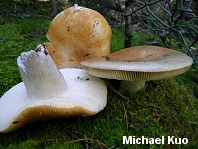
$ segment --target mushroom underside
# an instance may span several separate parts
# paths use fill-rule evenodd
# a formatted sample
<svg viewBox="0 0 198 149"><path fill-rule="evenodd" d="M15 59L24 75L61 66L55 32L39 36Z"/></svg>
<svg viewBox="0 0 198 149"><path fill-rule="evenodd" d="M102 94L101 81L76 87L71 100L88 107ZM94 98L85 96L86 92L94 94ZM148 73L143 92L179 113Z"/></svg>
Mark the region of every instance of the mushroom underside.
<svg viewBox="0 0 198 149"><path fill-rule="evenodd" d="M167 71L151 72L130 71L118 70L114 70L102 69L92 68L84 66L83 65L83 69L87 72L92 75L100 78L115 79L120 80L135 81L142 80L146 81L153 80L157 80L165 78L167 78L181 74L190 68L190 66L184 67L179 69Z"/></svg>
<svg viewBox="0 0 198 149"><path fill-rule="evenodd" d="M135 92L139 91L141 89L145 86L145 81L154 80L164 79L169 78L173 76L179 75L181 74L190 68L190 66L189 66L175 70L170 71L154 72L141 72L131 71L115 70L97 69L85 67L83 67L89 74L102 78L112 79L121 80L120 82L118 91L122 93L126 91Z"/></svg>
<svg viewBox="0 0 198 149"><path fill-rule="evenodd" d="M103 110L106 105L107 101L107 89L105 83L100 79L91 75L87 74L84 70L80 69L75 69L70 68L66 69L61 69L60 71L64 77L68 87L67 91L54 97L45 98L45 99L27 97L26 89L23 82L18 84L13 87L2 96L0 100L0 123L1 121L0 129L0 133L3 133L13 131L21 127L37 121L40 121L53 119L70 117L77 116L89 116L94 115L100 111Z"/></svg>

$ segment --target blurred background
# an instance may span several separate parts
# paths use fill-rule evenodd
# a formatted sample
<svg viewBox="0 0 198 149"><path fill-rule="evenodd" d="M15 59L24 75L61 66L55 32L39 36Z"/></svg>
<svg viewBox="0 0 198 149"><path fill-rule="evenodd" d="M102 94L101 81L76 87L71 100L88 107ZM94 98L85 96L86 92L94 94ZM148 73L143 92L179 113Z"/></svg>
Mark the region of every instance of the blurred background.
<svg viewBox="0 0 198 149"><path fill-rule="evenodd" d="M198 1L188 0L8 0L0 3L0 17L7 17L11 16L23 19L33 17L38 17L51 20L60 12L65 9L75 4L89 8L93 9L99 12L104 16L111 26L114 34L118 34L118 42L112 43L112 52L120 49L129 47L137 45L155 45L162 46L170 48L177 50L185 50L187 54L191 56L196 64L198 65L197 59L198 55Z"/></svg>

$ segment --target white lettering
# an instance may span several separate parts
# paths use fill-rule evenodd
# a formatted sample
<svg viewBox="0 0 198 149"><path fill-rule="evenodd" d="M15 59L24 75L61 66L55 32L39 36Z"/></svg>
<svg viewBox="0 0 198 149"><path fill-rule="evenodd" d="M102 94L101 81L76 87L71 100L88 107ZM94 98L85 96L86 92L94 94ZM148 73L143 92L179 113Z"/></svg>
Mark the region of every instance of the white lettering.
<svg viewBox="0 0 198 149"><path fill-rule="evenodd" d="M149 138L149 144L154 144L155 140L154 138Z"/></svg>
<svg viewBox="0 0 198 149"><path fill-rule="evenodd" d="M164 136L162 136L162 144L164 144Z"/></svg>
<svg viewBox="0 0 198 149"><path fill-rule="evenodd" d="M183 138L182 141L183 144L187 144L188 143L188 139L187 138Z"/></svg>
<svg viewBox="0 0 198 149"><path fill-rule="evenodd" d="M132 136L129 136L127 140L127 136L123 136L123 144L132 144Z"/></svg>
<svg viewBox="0 0 198 149"><path fill-rule="evenodd" d="M155 144L161 144L161 139L160 138L156 138L155 140Z"/></svg>
<svg viewBox="0 0 198 149"><path fill-rule="evenodd" d="M135 136L133 136L133 144L135 144L136 140Z"/></svg>
<svg viewBox="0 0 198 149"><path fill-rule="evenodd" d="M141 138L137 138L136 140L136 144L141 144ZM140 141L140 142L139 143L139 141Z"/></svg>
<svg viewBox="0 0 198 149"><path fill-rule="evenodd" d="M141 138L137 138L134 136L123 136L123 144L164 144L164 136L163 136L160 138L147 138L143 136L139 137ZM166 143L171 144L186 144L188 143L188 139L186 138L175 138L175 136L168 136L168 142Z"/></svg>
<svg viewBox="0 0 198 149"><path fill-rule="evenodd" d="M181 144L181 138L175 138L175 139L174 143L177 144Z"/></svg>
<svg viewBox="0 0 198 149"><path fill-rule="evenodd" d="M168 136L168 144L187 144L188 143L188 139L186 138L174 138L174 136L170 136L172 137Z"/></svg>
<svg viewBox="0 0 198 149"><path fill-rule="evenodd" d="M142 144L148 144L148 138L145 138L143 135L142 137ZM146 141L146 143L143 142Z"/></svg>
<svg viewBox="0 0 198 149"><path fill-rule="evenodd" d="M168 138L168 144L174 144L174 140L173 142L174 136L170 137L169 135Z"/></svg>

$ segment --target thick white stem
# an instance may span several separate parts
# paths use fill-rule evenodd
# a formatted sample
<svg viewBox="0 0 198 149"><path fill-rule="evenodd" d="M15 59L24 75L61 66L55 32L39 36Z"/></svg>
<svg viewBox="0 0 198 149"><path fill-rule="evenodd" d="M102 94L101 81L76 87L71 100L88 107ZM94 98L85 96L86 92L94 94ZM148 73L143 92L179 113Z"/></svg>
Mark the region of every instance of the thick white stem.
<svg viewBox="0 0 198 149"><path fill-rule="evenodd" d="M34 51L32 50L28 52L24 52L17 58L17 62L24 84L26 88L27 94L29 97L40 98L42 99L54 96L58 94L60 94L66 91L67 89L67 85L64 79L64 78L60 72L57 68L52 59L43 45L39 44Z"/></svg>
<svg viewBox="0 0 198 149"><path fill-rule="evenodd" d="M124 93L122 92L128 91L133 92L137 92L138 91L145 86L145 81L141 80L137 81L128 81L122 80L120 83L119 88L119 92Z"/></svg>

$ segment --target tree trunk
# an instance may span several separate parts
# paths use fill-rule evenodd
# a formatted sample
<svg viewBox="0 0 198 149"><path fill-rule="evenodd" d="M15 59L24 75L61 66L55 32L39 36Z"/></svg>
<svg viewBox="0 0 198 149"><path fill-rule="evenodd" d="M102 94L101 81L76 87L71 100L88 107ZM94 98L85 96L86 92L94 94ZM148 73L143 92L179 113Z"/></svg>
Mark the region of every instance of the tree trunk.
<svg viewBox="0 0 198 149"><path fill-rule="evenodd" d="M56 0L51 0L51 13L50 17L53 18L57 15L57 4Z"/></svg>
<svg viewBox="0 0 198 149"><path fill-rule="evenodd" d="M125 3L125 26L124 35L125 39L124 48L132 47L131 46L132 32L131 34L132 28L131 15L126 16L128 15L126 14L129 14L131 12L130 3L129 1L131 0L127 0Z"/></svg>

